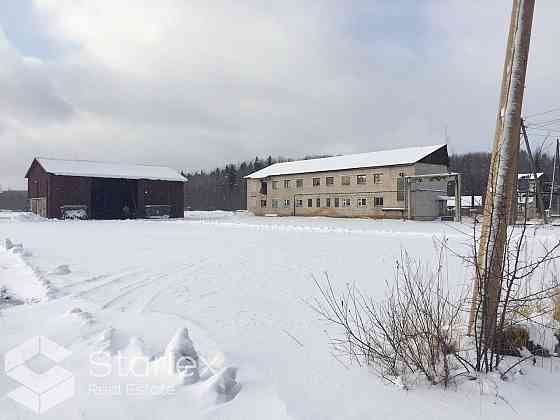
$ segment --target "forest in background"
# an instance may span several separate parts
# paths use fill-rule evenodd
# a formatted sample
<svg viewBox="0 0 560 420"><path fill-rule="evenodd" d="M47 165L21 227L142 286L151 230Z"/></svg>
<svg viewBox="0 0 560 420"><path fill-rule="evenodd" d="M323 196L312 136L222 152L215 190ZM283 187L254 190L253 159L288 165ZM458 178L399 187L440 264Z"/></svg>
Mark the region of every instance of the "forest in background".
<svg viewBox="0 0 560 420"><path fill-rule="evenodd" d="M238 163L231 163L211 171L183 172L188 181L185 185L185 193L186 208L194 210L237 210L246 208L246 186L244 177L258 170L276 163L291 160L283 158L274 158L270 156L266 158L257 157L251 160ZM455 154L450 155L450 170L462 173L462 195L484 195L486 188L490 158L490 154L482 152ZM0 209L24 210L28 207L26 191L5 191L0 193ZM535 162L538 172L544 172L549 180L551 179L553 167L553 157L544 152L541 148L534 151ZM520 153L519 173L530 172L530 167L527 153L523 149ZM308 156L303 159L311 159L326 156Z"/></svg>
<svg viewBox="0 0 560 420"><path fill-rule="evenodd" d="M231 163L221 168L217 168L211 171L201 171L183 174L188 178L185 189L186 208L193 210L231 210L246 209L246 194L244 177L258 170L278 162L289 161L289 159L269 157L265 158L256 157L255 159L238 163ZM462 195L484 195L486 187L490 162L490 153L480 152L455 154L450 155L450 171L462 173ZM538 172L543 172L551 179L553 166L553 157L549 155L540 148L534 152L535 164ZM530 166L527 152L520 150L519 173L530 173ZM303 159L309 159L317 157L306 157Z"/></svg>
<svg viewBox="0 0 560 420"><path fill-rule="evenodd" d="M7 210L26 210L28 206L27 191L8 190L6 191L0 191L0 209Z"/></svg>

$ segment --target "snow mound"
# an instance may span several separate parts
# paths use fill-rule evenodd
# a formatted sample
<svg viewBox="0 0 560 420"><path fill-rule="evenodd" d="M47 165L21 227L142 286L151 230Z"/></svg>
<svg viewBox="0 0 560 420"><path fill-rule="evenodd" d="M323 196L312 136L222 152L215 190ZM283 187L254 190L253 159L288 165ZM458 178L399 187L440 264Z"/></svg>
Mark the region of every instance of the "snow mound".
<svg viewBox="0 0 560 420"><path fill-rule="evenodd" d="M109 327L100 333L96 340L96 348L100 351L105 352L111 354L115 354L118 349L116 337L116 329L113 327Z"/></svg>
<svg viewBox="0 0 560 420"><path fill-rule="evenodd" d="M70 310L65 314L70 317L75 317L82 321L84 325L85 324L90 324L94 322L94 317L90 312L84 311L81 308L77 307Z"/></svg>
<svg viewBox="0 0 560 420"><path fill-rule="evenodd" d="M23 302L14 297L10 291L6 287L2 286L1 288L0 286L0 308L5 307L14 306L23 304Z"/></svg>
<svg viewBox="0 0 560 420"><path fill-rule="evenodd" d="M208 383L209 389L215 393L216 397L216 403L221 404L233 400L241 390L241 386L237 381L237 377L238 369L235 367L227 367L209 380Z"/></svg>
<svg viewBox="0 0 560 420"><path fill-rule="evenodd" d="M30 212L20 212L1 210L0 213L0 220L7 220L11 222L36 222L48 220Z"/></svg>
<svg viewBox="0 0 560 420"><path fill-rule="evenodd" d="M236 214L235 212L220 210L214 211L185 211L184 216L185 220L217 220L222 219L233 218Z"/></svg>
<svg viewBox="0 0 560 420"><path fill-rule="evenodd" d="M33 254L28 250L24 248L23 244L19 243L15 243L13 242L8 238L7 237L4 241L4 249L8 252L21 255L25 257L29 257Z"/></svg>
<svg viewBox="0 0 560 420"><path fill-rule="evenodd" d="M50 274L53 275L67 275L71 273L71 271L68 265L60 265L54 269Z"/></svg>
<svg viewBox="0 0 560 420"><path fill-rule="evenodd" d="M134 356L144 356L147 354L145 348L145 344L144 342L141 338L133 336L134 337L131 337L128 345L125 350L125 353Z"/></svg>
<svg viewBox="0 0 560 420"><path fill-rule="evenodd" d="M47 280L28 262L27 258L31 256L31 252L25 249L23 244L14 243L11 239L7 238L3 241L3 245L0 249L0 264L3 270L0 280L0 288L4 288L10 291L11 296L24 302L31 303L46 300L53 295L54 291Z"/></svg>
<svg viewBox="0 0 560 420"><path fill-rule="evenodd" d="M187 328L180 328L175 334L166 347L165 352L165 357L168 361L174 372L181 375L184 384L193 383L198 381L200 377L198 366L199 360L198 354L191 339Z"/></svg>
<svg viewBox="0 0 560 420"><path fill-rule="evenodd" d="M231 401L237 397L242 388L241 384L237 381L238 368L234 367L225 367L215 374L206 380L196 385L192 392L198 402L203 406L209 407L226 403Z"/></svg>

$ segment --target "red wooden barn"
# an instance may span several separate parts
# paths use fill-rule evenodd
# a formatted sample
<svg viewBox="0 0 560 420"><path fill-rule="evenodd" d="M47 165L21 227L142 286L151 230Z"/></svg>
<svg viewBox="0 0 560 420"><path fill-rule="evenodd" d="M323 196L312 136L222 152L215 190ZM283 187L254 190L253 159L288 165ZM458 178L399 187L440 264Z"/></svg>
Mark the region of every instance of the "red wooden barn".
<svg viewBox="0 0 560 420"><path fill-rule="evenodd" d="M180 218L184 216L184 183L186 179L176 170L165 167L70 160L35 158L26 175L28 182L28 195L32 211L46 218L64 218L71 217L95 219L107 219L161 217Z"/></svg>

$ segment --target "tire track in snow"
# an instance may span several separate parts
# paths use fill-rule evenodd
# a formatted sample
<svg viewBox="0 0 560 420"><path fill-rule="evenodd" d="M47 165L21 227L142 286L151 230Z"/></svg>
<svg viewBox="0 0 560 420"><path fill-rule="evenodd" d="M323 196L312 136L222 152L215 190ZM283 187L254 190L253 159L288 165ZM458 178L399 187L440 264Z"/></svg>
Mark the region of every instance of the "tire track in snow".
<svg viewBox="0 0 560 420"><path fill-rule="evenodd" d="M184 263L178 264L162 272L153 272L147 275L147 270L141 270L118 277L115 284L115 280L109 281L81 293L81 297L93 300L93 296L102 296L105 298L99 302L102 310L111 309L119 306L123 311L135 308L142 313L149 312L149 307L161 294L175 285L185 282L185 273L194 273L203 266L206 259L196 263ZM144 277L136 281L130 281L123 284L132 275L136 277L139 273L144 273ZM161 282L169 277L171 281L164 281L162 286Z"/></svg>
<svg viewBox="0 0 560 420"><path fill-rule="evenodd" d="M86 297L91 294L95 294L96 292L101 291L105 288L110 286L114 286L118 287L120 285L128 279L134 278L138 275L146 272L148 270L142 269L135 269L137 270L126 271L122 271L113 275L104 274L99 276L93 277L89 280L77 284L78 287L81 284L89 284L90 281L97 278L101 280L106 279L110 279L105 282L101 284L97 284L94 286L86 290L82 290L76 293L75 296L80 297Z"/></svg>
<svg viewBox="0 0 560 420"><path fill-rule="evenodd" d="M166 278L168 276L165 274L161 274L157 275L153 275L148 277L143 280L123 288L124 292L116 295L101 305L101 309L108 309L114 306L118 303L126 298L133 298L129 301L129 305L122 307L123 310L133 304L135 300L134 297L135 292L139 291L143 292L144 288L150 285L155 281ZM140 296L144 294L145 293L140 293Z"/></svg>
<svg viewBox="0 0 560 420"><path fill-rule="evenodd" d="M58 290L66 294L76 297L83 296L89 292L108 284L113 283L118 279L122 278L142 272L143 271L138 269L134 270L130 268L119 271L115 273L106 273L93 276L81 280L77 280L70 278L66 284L62 285L57 282Z"/></svg>
<svg viewBox="0 0 560 420"><path fill-rule="evenodd" d="M152 312L150 308L153 303L161 296L163 292L180 283L183 283L187 280L183 277L186 275L192 275L199 271L203 268L205 264L208 260L208 258L203 258L197 263L193 263L185 266L173 275L180 275L180 278L176 279L172 279L169 283L164 286L160 288L153 294L149 297L142 306L141 313ZM187 270L191 268L193 270Z"/></svg>

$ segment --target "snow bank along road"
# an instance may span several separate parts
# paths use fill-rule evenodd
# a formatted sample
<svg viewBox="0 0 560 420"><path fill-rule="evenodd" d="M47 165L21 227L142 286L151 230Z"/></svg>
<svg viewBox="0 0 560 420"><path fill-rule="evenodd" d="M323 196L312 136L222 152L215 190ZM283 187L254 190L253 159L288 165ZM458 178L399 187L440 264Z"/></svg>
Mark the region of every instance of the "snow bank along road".
<svg viewBox="0 0 560 420"><path fill-rule="evenodd" d="M430 261L435 255L434 240L446 237L452 247L467 253L468 239L457 230L469 231L469 226L393 221L345 220L314 218L257 218L243 214L191 212L181 221L101 221L79 222L42 221L25 214L0 213L0 241L10 238L12 245L0 247L0 288L25 305L0 305L0 354L35 336L43 335L66 347L73 353L61 364L75 376L76 395L43 414L41 418L64 419L346 419L394 419L557 418L560 400L551 397L551 389L559 390L557 367L534 371L509 383L488 383L451 391L419 389L409 393L381 383L365 369L349 365L331 355L327 328L306 303L318 295L312 280L327 274L337 288L353 281L377 299L383 296L385 281L392 279L394 263L404 247L413 255ZM136 357L155 368L170 352L168 345L175 333L186 327L203 366L200 380L193 385L178 376L135 366L146 375L135 375L128 370L101 378L93 376L91 355L100 350L110 354L115 368L118 354ZM38 415L4 395L18 387L18 383L0 371L0 420L33 418ZM458 288L469 282L468 270L457 259L450 259L449 277ZM51 366L42 359L34 362L40 371ZM559 232L551 228L538 234L556 237Z"/></svg>

